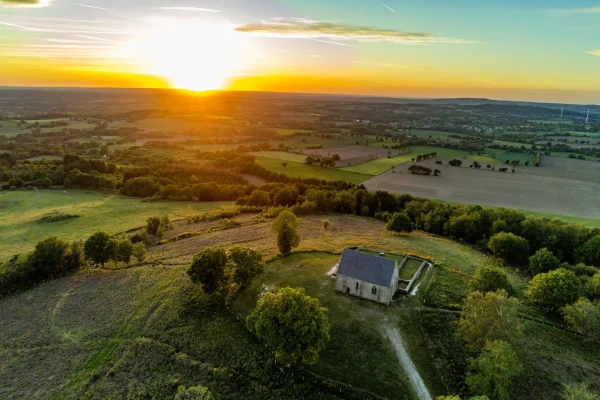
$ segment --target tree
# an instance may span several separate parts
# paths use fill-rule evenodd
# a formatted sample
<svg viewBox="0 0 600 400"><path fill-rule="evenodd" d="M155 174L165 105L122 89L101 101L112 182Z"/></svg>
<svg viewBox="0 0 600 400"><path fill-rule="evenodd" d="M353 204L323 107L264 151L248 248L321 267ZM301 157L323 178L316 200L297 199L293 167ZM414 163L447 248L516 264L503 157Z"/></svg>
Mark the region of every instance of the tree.
<svg viewBox="0 0 600 400"><path fill-rule="evenodd" d="M58 275L64 264L65 254L68 247L67 243L56 238L51 238L38 242L29 260L32 269L32 273L35 275L37 280L41 280Z"/></svg>
<svg viewBox="0 0 600 400"><path fill-rule="evenodd" d="M232 276L234 281L243 287L249 283L254 277L259 275L264 271L265 265L262 260L262 255L256 251L247 248L235 247L229 251L229 260L232 265Z"/></svg>
<svg viewBox="0 0 600 400"><path fill-rule="evenodd" d="M385 229L398 233L405 232L412 232L414 229L414 225L411 221L410 217L404 213L394 213L392 217L388 222Z"/></svg>
<svg viewBox="0 0 600 400"><path fill-rule="evenodd" d="M510 400L510 393L509 389L513 379L522 373L523 368L511 346L506 342L499 340L490 342L486 344L482 353L478 358L470 360L471 371L467 375L466 381L473 392L486 395L492 400Z"/></svg>
<svg viewBox="0 0 600 400"><path fill-rule="evenodd" d="M462 161L458 159L454 159L450 161L449 160L449 165L455 167L460 167L462 165Z"/></svg>
<svg viewBox="0 0 600 400"><path fill-rule="evenodd" d="M118 241L117 250L117 260L126 264L130 263L133 251L133 246L132 242L128 239L123 239Z"/></svg>
<svg viewBox="0 0 600 400"><path fill-rule="evenodd" d="M133 245L132 250L132 256L140 263L144 261L146 257L147 252L145 244L142 242L138 242Z"/></svg>
<svg viewBox="0 0 600 400"><path fill-rule="evenodd" d="M281 164L284 169L288 166L288 162L282 162Z"/></svg>
<svg viewBox="0 0 600 400"><path fill-rule="evenodd" d="M301 240L297 230L299 226L299 222L296 216L289 211L285 210L279 214L273 223L271 230L276 239L276 241L279 251L284 255L289 254L291 250L299 245Z"/></svg>
<svg viewBox="0 0 600 400"><path fill-rule="evenodd" d="M90 237L84 244L84 253L86 258L91 259L94 263L104 265L110 258L106 250L109 242L110 242L110 238L108 234L103 232L97 232Z"/></svg>
<svg viewBox="0 0 600 400"><path fill-rule="evenodd" d="M600 272L597 272L592 278L589 284L589 293L591 297L596 298L600 298Z"/></svg>
<svg viewBox="0 0 600 400"><path fill-rule="evenodd" d="M560 262L558 258L551 252L546 248L542 248L529 258L529 269L530 273L534 276L541 273L545 273L560 268Z"/></svg>
<svg viewBox="0 0 600 400"><path fill-rule="evenodd" d="M472 350L477 351L483 348L486 343L491 340L504 340L510 342L522 335L523 328L518 317L517 312L519 301L514 298L509 298L507 294L503 289L498 292L489 292L485 294L478 292L473 292L468 295L458 325L458 333L466 342L468 347Z"/></svg>
<svg viewBox="0 0 600 400"><path fill-rule="evenodd" d="M496 256L501 258L510 263L522 264L526 264L529 254L529 245L526 239L515 235L513 233L501 232L490 238L488 245L488 247Z"/></svg>
<svg viewBox="0 0 600 400"><path fill-rule="evenodd" d="M274 349L276 358L283 361L300 362L313 365L318 359L320 352L330 340L330 323L325 313L327 310L321 306L319 300L305 295L305 288L295 288L284 287L277 293L267 293L259 300L255 309L247 318L247 327L270 347Z"/></svg>
<svg viewBox="0 0 600 400"><path fill-rule="evenodd" d="M201 251L195 256L191 265L188 269L187 273L193 283L200 284L205 292L210 295L221 289L224 282L225 269L227 264L227 256L224 249L216 249L208 248Z"/></svg>
<svg viewBox="0 0 600 400"><path fill-rule="evenodd" d="M440 176L442 172L438 169L435 169L434 172L434 176Z"/></svg>
<svg viewBox="0 0 600 400"><path fill-rule="evenodd" d="M568 385L570 384L565 385L564 389L561 396L564 400L600 400L600 395L595 393L590 390L587 384L583 383L578 383Z"/></svg>
<svg viewBox="0 0 600 400"><path fill-rule="evenodd" d="M573 272L563 268L536 275L530 282L526 295L532 302L538 306L551 310L559 309L570 303L574 302L578 299L581 288L581 282Z"/></svg>
<svg viewBox="0 0 600 400"><path fill-rule="evenodd" d="M588 265L592 265L600 268L600 234L588 240L581 246L576 250L576 257L579 261L583 262Z"/></svg>
<svg viewBox="0 0 600 400"><path fill-rule="evenodd" d="M566 306L562 308L561 312L568 326L573 330L580 334L588 337L593 340L600 340L600 302L592 303L589 299L581 298L579 300L572 304Z"/></svg>
<svg viewBox="0 0 600 400"><path fill-rule="evenodd" d="M340 158L339 154L333 154L332 157L331 157L333 161L339 161L341 160L341 156Z"/></svg>
<svg viewBox="0 0 600 400"><path fill-rule="evenodd" d="M159 229L161 222L161 221L160 217L151 217L147 219L146 224L146 231L151 235L156 235Z"/></svg>
<svg viewBox="0 0 600 400"><path fill-rule="evenodd" d="M478 268L469 284L470 291L475 291L483 293L491 292L495 292L499 290L505 290L508 294L512 293L513 289L508 280L506 272L500 268L495 266L483 266L485 267Z"/></svg>
<svg viewBox="0 0 600 400"><path fill-rule="evenodd" d="M14 179L10 179L9 182L8 182L11 187L14 187L18 189L23 187L25 183L22 178L12 178Z"/></svg>
<svg viewBox="0 0 600 400"><path fill-rule="evenodd" d="M215 398L210 391L206 387L200 386L196 386L187 388L184 386L179 386L175 395L174 400L212 400Z"/></svg>
<svg viewBox="0 0 600 400"><path fill-rule="evenodd" d="M118 251L119 241L115 239L111 239L106 245L104 252L105 252L105 256L108 260L106 261L111 260L114 262L115 268L117 267L119 260L118 255Z"/></svg>

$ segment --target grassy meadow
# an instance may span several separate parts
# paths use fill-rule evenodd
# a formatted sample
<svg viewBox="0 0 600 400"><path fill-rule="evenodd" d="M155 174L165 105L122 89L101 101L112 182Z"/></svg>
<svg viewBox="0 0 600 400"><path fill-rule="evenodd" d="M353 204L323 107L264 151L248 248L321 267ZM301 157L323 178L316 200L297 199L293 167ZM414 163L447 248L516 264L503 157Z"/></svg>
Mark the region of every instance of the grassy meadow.
<svg viewBox="0 0 600 400"><path fill-rule="evenodd" d="M217 208L230 203L160 202L143 202L137 198L130 198L113 193L85 190L67 190L65 195L61 190L41 190L37 191L22 191L0 192L0 247L2 251L1 259L5 259L15 254L31 250L38 241L54 236L67 240L84 239L96 231L104 231L113 234L144 225L147 217L168 214L172 220L184 218ZM40 222L43 217L56 212L64 214L78 215L79 217L57 222Z"/></svg>
<svg viewBox="0 0 600 400"><path fill-rule="evenodd" d="M264 157L256 157L256 164L275 172L284 173L289 176L295 178L312 178L330 181L334 181L341 180L356 184L362 183L371 177L367 174L351 172L343 169L327 168L316 166L312 166L299 162L288 161L286 169L281 165L282 160Z"/></svg>

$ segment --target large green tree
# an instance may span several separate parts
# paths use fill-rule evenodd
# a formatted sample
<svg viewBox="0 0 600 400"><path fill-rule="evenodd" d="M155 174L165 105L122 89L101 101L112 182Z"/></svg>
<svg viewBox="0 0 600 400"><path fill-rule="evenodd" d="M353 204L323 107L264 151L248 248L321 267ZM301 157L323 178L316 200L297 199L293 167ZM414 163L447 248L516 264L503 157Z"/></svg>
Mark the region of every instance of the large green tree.
<svg viewBox="0 0 600 400"><path fill-rule="evenodd" d="M290 253L292 249L300 244L300 237L298 233L299 222L297 217L289 211L285 210L279 214L279 215L274 221L272 227L272 232L276 239L276 242L280 253L285 255Z"/></svg>
<svg viewBox="0 0 600 400"><path fill-rule="evenodd" d="M553 270L560 268L560 262L558 258L551 252L546 248L542 248L529 258L529 270L532 275L536 275L542 273L546 273Z"/></svg>
<svg viewBox="0 0 600 400"><path fill-rule="evenodd" d="M526 264L529 254L529 245L526 239L515 235L513 233L501 232L491 237L488 243L488 247L496 256L501 258L510 263L522 265Z"/></svg>
<svg viewBox="0 0 600 400"><path fill-rule="evenodd" d="M600 268L600 234L588 240L581 246L576 250L576 257L579 261L583 262L588 265L592 265Z"/></svg>
<svg viewBox="0 0 600 400"><path fill-rule="evenodd" d="M472 392L482 394L487 396L492 400L510 400L510 386L514 378L522 373L523 367L509 343L501 340L488 342L479 357L470 360L471 371L467 375L466 381Z"/></svg>
<svg viewBox="0 0 600 400"><path fill-rule="evenodd" d="M548 310L557 310L570 303L574 302L578 299L581 289L581 284L579 279L573 272L563 268L560 268L556 270L536 275L530 282L526 295L533 303Z"/></svg>
<svg viewBox="0 0 600 400"><path fill-rule="evenodd" d="M187 272L192 282L196 283L201 285L204 291L208 294L213 294L221 288L224 282L225 270L228 259L225 250L218 248L208 248L199 252L194 258L192 263Z"/></svg>
<svg viewBox="0 0 600 400"><path fill-rule="evenodd" d="M504 290L508 293L512 293L513 289L504 270L495 266L485 266L477 269L472 279L469 283L469 287L470 291L476 291L484 293L489 292L494 292L500 290Z"/></svg>
<svg viewBox="0 0 600 400"><path fill-rule="evenodd" d="M584 383L578 383L574 384L569 384L565 385L564 389L561 395L562 399L567 400L600 400L600 395L591 391L588 385Z"/></svg>
<svg viewBox="0 0 600 400"><path fill-rule="evenodd" d="M387 229L393 232L399 233L406 232L412 232L414 229L414 225L411 221L410 217L404 213L394 213L390 220L388 222L386 226Z"/></svg>
<svg viewBox="0 0 600 400"><path fill-rule="evenodd" d="M330 340L330 323L325 313L326 309L322 307L318 299L307 296L303 288L295 288L284 287L276 293L267 293L259 300L255 309L247 318L247 327L275 351L276 358L283 361L300 362L313 365L318 359L319 353Z"/></svg>
<svg viewBox="0 0 600 400"><path fill-rule="evenodd" d="M36 247L30 258L30 262L32 269L32 273L35 273L37 279L44 279L58 275L61 271L64 261L66 252L68 247L67 243L56 238L50 238L37 243Z"/></svg>
<svg viewBox="0 0 600 400"><path fill-rule="evenodd" d="M238 247L233 247L229 253L229 260L232 270L232 279L242 287L248 284L255 276L259 275L264 271L265 265L262 260L262 255L257 251L246 248Z"/></svg>
<svg viewBox="0 0 600 400"><path fill-rule="evenodd" d="M103 265L111 258L107 251L107 246L111 240L109 235L104 232L97 232L90 237L84 244L84 253L86 258L91 259L94 263Z"/></svg>
<svg viewBox="0 0 600 400"><path fill-rule="evenodd" d="M474 351L481 350L487 341L494 340L504 340L510 342L522 335L523 328L518 316L518 312L519 300L508 296L504 289L498 292L489 292L485 294L478 292L471 293L467 296L461 317L458 324L458 333L465 341L470 349Z"/></svg>
<svg viewBox="0 0 600 400"><path fill-rule="evenodd" d="M173 400L212 400L215 398L210 391L206 387L202 386L195 386L187 388L184 386L179 386L176 394Z"/></svg>

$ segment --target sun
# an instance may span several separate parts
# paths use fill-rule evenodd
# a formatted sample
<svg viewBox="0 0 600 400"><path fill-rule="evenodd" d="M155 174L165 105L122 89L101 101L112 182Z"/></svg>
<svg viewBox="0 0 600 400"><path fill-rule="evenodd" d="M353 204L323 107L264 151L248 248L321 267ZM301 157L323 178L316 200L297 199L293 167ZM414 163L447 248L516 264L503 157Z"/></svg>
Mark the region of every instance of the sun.
<svg viewBox="0 0 600 400"><path fill-rule="evenodd" d="M228 79L232 77L240 66L242 47L236 33L230 26L214 24L199 20L160 20L154 23L152 27L140 35L128 47L146 73L163 77L175 88L199 91L222 89L226 87Z"/></svg>

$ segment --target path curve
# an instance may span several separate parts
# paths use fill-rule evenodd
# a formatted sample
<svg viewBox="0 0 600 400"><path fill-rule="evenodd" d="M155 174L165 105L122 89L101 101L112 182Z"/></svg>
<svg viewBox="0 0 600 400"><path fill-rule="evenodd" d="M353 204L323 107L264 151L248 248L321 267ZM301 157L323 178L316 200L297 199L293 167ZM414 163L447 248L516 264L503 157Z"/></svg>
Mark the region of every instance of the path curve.
<svg viewBox="0 0 600 400"><path fill-rule="evenodd" d="M420 400L433 400L425 384L410 357L403 343L401 335L397 328L390 326L387 320L384 324L384 332L391 342L394 350L395 351L403 369L407 375L413 387L414 392L415 392Z"/></svg>

